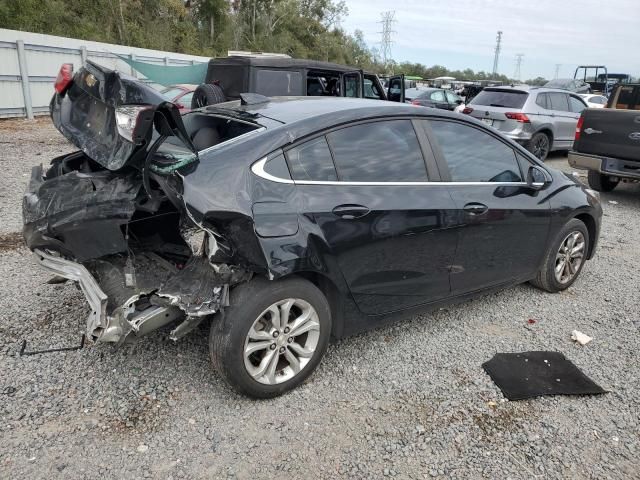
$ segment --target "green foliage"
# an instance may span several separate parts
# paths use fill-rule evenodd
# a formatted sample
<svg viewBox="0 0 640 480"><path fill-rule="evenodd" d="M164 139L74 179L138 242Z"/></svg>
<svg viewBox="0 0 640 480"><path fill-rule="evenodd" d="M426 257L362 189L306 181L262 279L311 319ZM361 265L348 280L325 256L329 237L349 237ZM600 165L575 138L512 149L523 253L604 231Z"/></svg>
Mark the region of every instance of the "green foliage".
<svg viewBox="0 0 640 480"><path fill-rule="evenodd" d="M452 71L443 66L436 65L429 67L419 63L404 62L385 66L381 63L377 49L368 47L361 31L357 30L351 36L339 27L339 20L349 13L344 1L328 0L191 0L186 2L182 0L0 0L0 27L153 49L208 56L225 56L228 50L244 50L285 53L297 58L308 58L356 66L377 73L400 72L425 78L452 76L460 80L493 79L490 73L470 70ZM501 74L496 79L506 83L511 80Z"/></svg>

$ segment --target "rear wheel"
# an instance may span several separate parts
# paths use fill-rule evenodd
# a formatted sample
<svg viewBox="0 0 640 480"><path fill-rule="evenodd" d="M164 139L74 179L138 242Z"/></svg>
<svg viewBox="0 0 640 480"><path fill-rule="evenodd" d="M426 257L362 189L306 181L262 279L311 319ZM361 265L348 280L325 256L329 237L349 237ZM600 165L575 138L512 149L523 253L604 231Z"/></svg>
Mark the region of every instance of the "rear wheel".
<svg viewBox="0 0 640 480"><path fill-rule="evenodd" d="M191 108L195 109L219 103L225 102L226 98L224 92L220 86L215 84L200 84L193 93Z"/></svg>
<svg viewBox="0 0 640 480"><path fill-rule="evenodd" d="M546 134L542 132L537 132L539 133L534 134L527 144L526 143L525 148L535 155L539 160L544 161L548 155L551 147L551 141L550 137Z"/></svg>
<svg viewBox="0 0 640 480"><path fill-rule="evenodd" d="M258 398L271 398L291 390L303 382L318 365L328 346L331 327L331 316L327 299L317 287L304 279L296 278L274 281L258 278L231 290L231 304L219 318L214 319L210 335L210 350L212 361L226 382L240 393Z"/></svg>
<svg viewBox="0 0 640 480"><path fill-rule="evenodd" d="M594 170L588 170L588 183L590 187L597 191L602 192L609 192L613 190L618 184L620 180L612 180L610 176L602 174Z"/></svg>
<svg viewBox="0 0 640 480"><path fill-rule="evenodd" d="M579 275L584 265L590 241L588 231L585 224L577 219L572 219L561 230L547 252L543 266L531 283L537 287L552 293L558 292L567 288L573 284Z"/></svg>

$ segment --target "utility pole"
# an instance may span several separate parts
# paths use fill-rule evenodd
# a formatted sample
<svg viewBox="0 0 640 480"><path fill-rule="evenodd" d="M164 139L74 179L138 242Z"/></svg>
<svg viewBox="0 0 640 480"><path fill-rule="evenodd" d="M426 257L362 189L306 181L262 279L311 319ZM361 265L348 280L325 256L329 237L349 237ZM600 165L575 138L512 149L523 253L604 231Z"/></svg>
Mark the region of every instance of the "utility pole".
<svg viewBox="0 0 640 480"><path fill-rule="evenodd" d="M499 55L501 50L501 41L503 32L502 31L498 31L497 33L494 60L492 72L492 76L495 78L497 74L498 66Z"/></svg>
<svg viewBox="0 0 640 480"><path fill-rule="evenodd" d="M517 53L519 54L516 54L516 66L514 75L514 79L516 80L521 81L521 69L522 59L525 55L521 53Z"/></svg>
<svg viewBox="0 0 640 480"><path fill-rule="evenodd" d="M556 64L555 67L555 72L554 79L557 79L559 77L559 73L561 65L562 64Z"/></svg>
<svg viewBox="0 0 640 480"><path fill-rule="evenodd" d="M394 73L389 71L389 65L392 61L391 46L393 42L392 35L396 33L393 29L393 24L396 22L395 17L395 11L388 11L381 13L382 20L378 23L382 24L381 39L381 53L385 71L388 73Z"/></svg>

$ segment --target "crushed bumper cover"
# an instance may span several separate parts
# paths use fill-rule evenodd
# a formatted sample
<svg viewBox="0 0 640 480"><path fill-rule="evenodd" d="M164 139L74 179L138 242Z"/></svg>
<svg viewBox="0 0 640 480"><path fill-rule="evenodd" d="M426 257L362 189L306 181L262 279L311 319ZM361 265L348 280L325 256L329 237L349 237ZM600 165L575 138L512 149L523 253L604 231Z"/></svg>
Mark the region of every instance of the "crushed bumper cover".
<svg viewBox="0 0 640 480"><path fill-rule="evenodd" d="M58 276L77 282L91 308L87 319L86 330L87 337L99 342L122 342L130 332L140 336L145 333L184 316L184 312L173 306L150 305L142 311L133 313L133 306L139 297L135 296L124 302L122 308L116 308L112 314L108 313L109 296L102 290L98 282L85 266L47 253L37 248L34 252L35 260L41 267Z"/></svg>

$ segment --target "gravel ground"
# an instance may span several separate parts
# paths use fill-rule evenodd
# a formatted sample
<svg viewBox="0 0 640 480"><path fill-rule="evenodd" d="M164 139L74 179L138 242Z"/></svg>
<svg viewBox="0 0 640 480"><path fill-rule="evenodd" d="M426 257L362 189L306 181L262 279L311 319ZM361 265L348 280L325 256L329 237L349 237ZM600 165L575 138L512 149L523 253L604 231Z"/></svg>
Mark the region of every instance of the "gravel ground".
<svg viewBox="0 0 640 480"><path fill-rule="evenodd" d="M625 185L603 197L605 216L599 250L572 289L553 296L524 285L332 344L323 363L307 383L288 395L269 401L251 401L230 391L210 367L204 329L174 344L163 330L122 349L98 344L78 351L19 358L21 340L28 339L30 348L66 346L79 341L86 313L85 299L73 285L47 285L48 275L35 267L20 242L20 198L32 166L71 149L45 118L36 122L4 121L0 123L0 421L0 478L56 479L61 478L299 478L452 478L529 479L640 478L640 363L638 359L640 288L640 185ZM530 350L559 350L611 393L589 397L548 397L508 403L480 366L495 353ZM595 338L583 348L569 339L574 328ZM569 170L565 157L557 154L548 163Z"/></svg>

